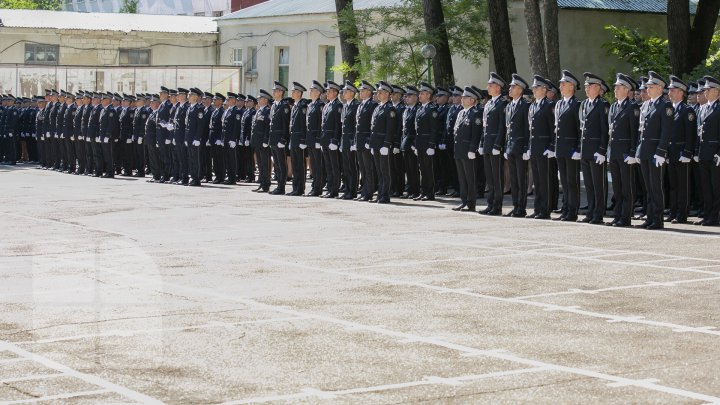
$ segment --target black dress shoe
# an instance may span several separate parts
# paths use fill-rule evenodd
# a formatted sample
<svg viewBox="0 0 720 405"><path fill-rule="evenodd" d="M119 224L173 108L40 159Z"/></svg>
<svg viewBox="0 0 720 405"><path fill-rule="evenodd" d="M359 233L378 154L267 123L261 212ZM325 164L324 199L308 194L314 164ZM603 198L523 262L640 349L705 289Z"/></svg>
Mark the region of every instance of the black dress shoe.
<svg viewBox="0 0 720 405"><path fill-rule="evenodd" d="M459 211L463 209L464 208L466 208L467 204L463 203L451 209L454 211Z"/></svg>
<svg viewBox="0 0 720 405"><path fill-rule="evenodd" d="M414 201L419 201L424 198L424 195L414 195L413 198Z"/></svg>
<svg viewBox="0 0 720 405"><path fill-rule="evenodd" d="M379 204L388 204L390 203L390 199L388 198L384 199L381 199L376 202Z"/></svg>
<svg viewBox="0 0 720 405"><path fill-rule="evenodd" d="M603 222L602 218L594 218L587 223L591 224L596 225L604 224L604 220Z"/></svg>
<svg viewBox="0 0 720 405"><path fill-rule="evenodd" d="M609 222L605 223L605 225L609 226L613 226L621 220L618 218L613 219L611 222Z"/></svg>
<svg viewBox="0 0 720 405"><path fill-rule="evenodd" d="M460 211L464 211L475 212L476 211L476 207L474 206L469 206L465 208Z"/></svg>
<svg viewBox="0 0 720 405"><path fill-rule="evenodd" d="M525 218L530 219L534 219L538 216L540 215L536 213L531 213L533 214L526 215Z"/></svg>
<svg viewBox="0 0 720 405"><path fill-rule="evenodd" d="M676 217L671 215L671 216L666 217L662 220L665 222L671 222L676 219Z"/></svg>
<svg viewBox="0 0 720 405"><path fill-rule="evenodd" d="M647 220L641 224L635 226L638 228L646 228L652 224L652 221L648 220Z"/></svg>
<svg viewBox="0 0 720 405"><path fill-rule="evenodd" d="M664 224L661 222L654 222L651 224L644 228L650 230L655 230L664 229Z"/></svg>
<svg viewBox="0 0 720 405"><path fill-rule="evenodd" d="M534 219L543 220L549 220L551 219L550 215L546 214L539 214L535 216Z"/></svg>
<svg viewBox="0 0 720 405"><path fill-rule="evenodd" d="M562 212L562 210L560 209L555 209L557 210L552 210L552 213L561 214Z"/></svg>
<svg viewBox="0 0 720 405"><path fill-rule="evenodd" d="M228 185L234 185L237 183L234 181L230 180L226 180L221 184Z"/></svg>
<svg viewBox="0 0 720 405"><path fill-rule="evenodd" d="M524 218L527 216L527 212L524 210L520 211L514 211L512 217L520 218Z"/></svg>
<svg viewBox="0 0 720 405"><path fill-rule="evenodd" d="M435 197L431 195L429 196L425 196L421 198L421 201L434 201L435 199Z"/></svg>
<svg viewBox="0 0 720 405"><path fill-rule="evenodd" d="M577 222L578 218L576 215L567 215L569 216L561 217L560 221L569 222Z"/></svg>
<svg viewBox="0 0 720 405"><path fill-rule="evenodd" d="M216 179L212 181L212 184L219 184L223 183L223 181L219 179Z"/></svg>
<svg viewBox="0 0 720 405"><path fill-rule="evenodd" d="M593 217L587 216L583 218L582 219L577 221L578 222L588 223L591 222L592 218Z"/></svg>
<svg viewBox="0 0 720 405"><path fill-rule="evenodd" d="M680 218L676 218L671 221L672 224L684 224L688 223L687 219Z"/></svg>
<svg viewBox="0 0 720 405"><path fill-rule="evenodd" d="M344 200L354 200L355 198L351 195L346 195L341 198Z"/></svg>
<svg viewBox="0 0 720 405"><path fill-rule="evenodd" d="M490 207L486 207L486 208L480 211L479 210L479 214L486 214L491 211L492 211L492 208Z"/></svg>
<svg viewBox="0 0 720 405"><path fill-rule="evenodd" d="M630 223L623 220L620 220L612 224L613 227L629 227L630 225Z"/></svg>
<svg viewBox="0 0 720 405"><path fill-rule="evenodd" d="M512 217L514 215L514 211L511 211L507 213L501 216L505 217Z"/></svg>
<svg viewBox="0 0 720 405"><path fill-rule="evenodd" d="M201 185L200 181L194 180L189 183L189 186L196 187L202 186Z"/></svg>
<svg viewBox="0 0 720 405"><path fill-rule="evenodd" d="M262 191L262 187L259 187L257 188L251 191L254 192L260 192ZM217 183L212 182L215 184Z"/></svg>
<svg viewBox="0 0 720 405"><path fill-rule="evenodd" d="M448 196L452 198L456 198L460 196L459 192L455 191L453 193L448 195ZM481 198L483 198L482 194L480 197Z"/></svg>
<svg viewBox="0 0 720 405"><path fill-rule="evenodd" d="M408 194L404 194L399 197L399 198L403 199L407 199L411 197L412 196Z"/></svg>
<svg viewBox="0 0 720 405"><path fill-rule="evenodd" d="M296 191L292 191L285 194L287 196L296 196L301 195Z"/></svg>
<svg viewBox="0 0 720 405"><path fill-rule="evenodd" d="M702 224L701 222L701 226L716 226L720 225L720 222L718 221L710 221L704 220Z"/></svg>
<svg viewBox="0 0 720 405"><path fill-rule="evenodd" d="M499 216L503 213L501 212L503 211L494 209L486 213L486 215L491 216Z"/></svg>
<svg viewBox="0 0 720 405"><path fill-rule="evenodd" d="M392 192L391 197L395 197L396 198L401 197L402 193L397 191L393 193Z"/></svg>

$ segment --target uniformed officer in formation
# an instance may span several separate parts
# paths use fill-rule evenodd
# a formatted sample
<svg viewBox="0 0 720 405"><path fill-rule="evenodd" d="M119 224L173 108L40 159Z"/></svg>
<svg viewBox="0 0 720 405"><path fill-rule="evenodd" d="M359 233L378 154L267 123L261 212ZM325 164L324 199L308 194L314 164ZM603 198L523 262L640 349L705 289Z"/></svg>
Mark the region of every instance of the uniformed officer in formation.
<svg viewBox="0 0 720 405"><path fill-rule="evenodd" d="M203 180L234 185L239 178L253 182L257 168L259 187L254 191L269 192L273 166L279 195L285 193L286 157L289 149L293 175L292 196L305 195L305 159L309 156L313 182L307 196L323 196L386 203L401 189L403 198L431 201L453 183L438 152L452 150L460 202L455 211L476 211L479 174L487 175L487 207L479 212L495 216L502 214L503 166L508 164L513 207L504 215L548 220L556 199L553 185L559 175L563 188L563 207L557 220L577 222L579 210L579 178L582 171L588 198L587 214L580 222L603 223L607 198L605 178L608 167L612 178L614 207L610 226L631 226L634 198L641 190L646 197L642 229L662 229L665 223L687 223L694 197L703 195L697 225L716 226L720 219L720 117L718 110L720 82L709 76L690 84L671 74L669 81L652 71L638 84L629 76L618 72L614 84L615 102L609 106L602 96L610 89L598 75L584 73L586 99L581 102L574 97L581 82L565 69L560 80L560 97L556 103L547 96L557 90L553 81L534 74L531 86L516 73L509 84L492 72L485 91L473 86L451 87L452 105L445 104L446 90L424 83L402 87L383 81L374 86L366 81L343 84L313 82L308 88L293 81L290 99L284 98L287 88L277 81L271 94L261 89L257 98L229 92L212 94L196 88L172 90L162 86L158 94L118 94L81 91L75 94L48 89L45 97L26 99L3 95L0 110L0 153L3 163L12 165L19 155L36 157L43 168L104 177L152 175L151 181L199 186ZM527 215L526 202L528 163L533 174L535 202L533 213ZM240 146L255 157L237 151ZM525 101L531 87L533 100ZM309 87L310 100L302 99ZM327 91L327 105L320 97Z"/></svg>

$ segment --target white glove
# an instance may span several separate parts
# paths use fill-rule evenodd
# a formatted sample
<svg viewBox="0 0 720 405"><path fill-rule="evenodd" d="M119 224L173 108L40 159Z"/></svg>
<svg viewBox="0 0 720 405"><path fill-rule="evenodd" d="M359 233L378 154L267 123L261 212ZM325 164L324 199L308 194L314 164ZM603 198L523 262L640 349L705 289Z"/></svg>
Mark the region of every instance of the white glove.
<svg viewBox="0 0 720 405"><path fill-rule="evenodd" d="M524 154L523 152L522 159L526 161L529 160L530 160L530 154L529 152L525 152Z"/></svg>
<svg viewBox="0 0 720 405"><path fill-rule="evenodd" d="M658 155L654 155L653 158L655 159L655 163L656 167L660 167L664 164L666 159L663 157Z"/></svg>
<svg viewBox="0 0 720 405"><path fill-rule="evenodd" d="M70 140L73 141L75 141L75 137L74 136L70 136Z"/></svg>
<svg viewBox="0 0 720 405"><path fill-rule="evenodd" d="M208 141L210 140L206 141L206 147L210 147L211 145L210 141Z"/></svg>
<svg viewBox="0 0 720 405"><path fill-rule="evenodd" d="M9 137L13 137L13 133L9 133Z"/></svg>
<svg viewBox="0 0 720 405"><path fill-rule="evenodd" d="M393 154L398 154L400 153L400 149L398 148L393 148Z"/></svg>
<svg viewBox="0 0 720 405"><path fill-rule="evenodd" d="M478 153L478 154L483 155L484 153L484 148L480 147L477 149Z"/></svg>
<svg viewBox="0 0 720 405"><path fill-rule="evenodd" d="M691 159L689 158L687 158L683 156L681 156L679 160L680 163L690 163L691 161Z"/></svg>
<svg viewBox="0 0 720 405"><path fill-rule="evenodd" d="M627 164L631 164L629 165L635 164L639 164L639 159L634 157L629 157Z"/></svg>
<svg viewBox="0 0 720 405"><path fill-rule="evenodd" d="M578 152L574 152L572 156L571 157L572 160L581 160L582 155Z"/></svg>
<svg viewBox="0 0 720 405"><path fill-rule="evenodd" d="M223 146L223 144L222 140L216 140L214 144L217 146Z"/></svg>
<svg viewBox="0 0 720 405"><path fill-rule="evenodd" d="M46 137L50 137L50 132L46 132Z"/></svg>
<svg viewBox="0 0 720 405"><path fill-rule="evenodd" d="M100 143L101 140L99 136L95 138L95 142L98 143Z"/></svg>
<svg viewBox="0 0 720 405"><path fill-rule="evenodd" d="M493 148L492 151L492 155L496 156L501 154L501 152L497 149Z"/></svg>
<svg viewBox="0 0 720 405"><path fill-rule="evenodd" d="M176 146L176 140L175 139L171 139L173 140L171 141L173 146Z"/></svg>
<svg viewBox="0 0 720 405"><path fill-rule="evenodd" d="M143 139L144 138L140 137L137 139L137 142L140 146L143 142Z"/></svg>
<svg viewBox="0 0 720 405"><path fill-rule="evenodd" d="M473 160L477 157L476 156L475 152L470 151L470 152L467 153L468 159Z"/></svg>
<svg viewBox="0 0 720 405"><path fill-rule="evenodd" d="M278 142L277 145L277 147L281 149L285 148L285 144L284 144L280 142Z"/></svg>
<svg viewBox="0 0 720 405"><path fill-rule="evenodd" d="M720 166L720 156L717 154L714 155L714 160L716 164L716 166Z"/></svg>
<svg viewBox="0 0 720 405"><path fill-rule="evenodd" d="M633 164L634 160L635 159L631 156L628 156L624 158L624 163L629 164Z"/></svg>
<svg viewBox="0 0 720 405"><path fill-rule="evenodd" d="M601 165L606 161L606 157L596 152L594 155L596 164Z"/></svg>
<svg viewBox="0 0 720 405"><path fill-rule="evenodd" d="M184 146L188 147L186 146L188 146L188 142L186 141L184 141Z"/></svg>
<svg viewBox="0 0 720 405"><path fill-rule="evenodd" d="M316 142L315 145L315 149L321 149L321 145L320 144Z"/></svg>
<svg viewBox="0 0 720 405"><path fill-rule="evenodd" d="M79 139L78 140L82 141L85 139L83 138L85 137L81 136L77 138Z"/></svg>
<svg viewBox="0 0 720 405"><path fill-rule="evenodd" d="M262 143L262 147L265 148L267 148L269 145L266 143Z"/></svg>
<svg viewBox="0 0 720 405"><path fill-rule="evenodd" d="M374 149L370 149L371 155L374 155Z"/></svg>
<svg viewBox="0 0 720 405"><path fill-rule="evenodd" d="M446 146L445 144L441 144L437 147L441 150L446 150Z"/></svg>
<svg viewBox="0 0 720 405"><path fill-rule="evenodd" d="M415 152L416 156L417 154L417 150L415 146L411 146L412 151Z"/></svg>
<svg viewBox="0 0 720 405"><path fill-rule="evenodd" d="M244 142L244 146L248 147L249 145L250 147L250 142L249 140L245 140Z"/></svg>
<svg viewBox="0 0 720 405"><path fill-rule="evenodd" d="M167 129L171 131L175 129L175 128L174 124L172 124L168 123L167 125Z"/></svg>
<svg viewBox="0 0 720 405"><path fill-rule="evenodd" d="M43 135L41 135L40 139L44 141L45 140L45 136Z"/></svg>
<svg viewBox="0 0 720 405"><path fill-rule="evenodd" d="M229 146L232 150L233 149L236 147L237 143L234 141L229 141L228 144L229 142Z"/></svg>
<svg viewBox="0 0 720 405"><path fill-rule="evenodd" d="M299 148L302 150L303 150L307 148L307 145L303 144L299 144Z"/></svg>
<svg viewBox="0 0 720 405"><path fill-rule="evenodd" d="M381 147L380 150L380 154L384 156L388 155L389 151L390 150L386 147Z"/></svg>
<svg viewBox="0 0 720 405"><path fill-rule="evenodd" d="M126 140L126 142L127 144L131 144L132 143L132 139L130 138ZM71 139L72 141L72 136Z"/></svg>
<svg viewBox="0 0 720 405"><path fill-rule="evenodd" d="M508 159L508 155L505 151L505 153L503 153L503 158L507 160Z"/></svg>
<svg viewBox="0 0 720 405"><path fill-rule="evenodd" d="M331 151L334 151L338 149L338 146L332 143L330 143L328 147Z"/></svg>
<svg viewBox="0 0 720 405"><path fill-rule="evenodd" d="M550 150L546 150L543 154L544 155L549 159L554 158L556 158L556 154L555 152Z"/></svg>
<svg viewBox="0 0 720 405"><path fill-rule="evenodd" d="M435 150L433 148L429 148L426 150L426 154L429 156L433 156L435 154Z"/></svg>
<svg viewBox="0 0 720 405"><path fill-rule="evenodd" d="M350 151L357 151L357 147L356 145L352 145L351 144Z"/></svg>
<svg viewBox="0 0 720 405"><path fill-rule="evenodd" d="M54 138L58 139L59 137L59 136L56 132L54 135Z"/></svg>
<svg viewBox="0 0 720 405"><path fill-rule="evenodd" d="M196 147L199 147L200 145L200 141L198 140L196 140L192 142L192 145Z"/></svg>
<svg viewBox="0 0 720 405"><path fill-rule="evenodd" d="M369 143L365 143L365 147L366 149L370 149L370 147Z"/></svg>
<svg viewBox="0 0 720 405"><path fill-rule="evenodd" d="M693 159L696 163L699 163L699 156L694 156Z"/></svg>
<svg viewBox="0 0 720 405"><path fill-rule="evenodd" d="M109 141L109 137L106 137L103 139L103 143L108 143Z"/></svg>

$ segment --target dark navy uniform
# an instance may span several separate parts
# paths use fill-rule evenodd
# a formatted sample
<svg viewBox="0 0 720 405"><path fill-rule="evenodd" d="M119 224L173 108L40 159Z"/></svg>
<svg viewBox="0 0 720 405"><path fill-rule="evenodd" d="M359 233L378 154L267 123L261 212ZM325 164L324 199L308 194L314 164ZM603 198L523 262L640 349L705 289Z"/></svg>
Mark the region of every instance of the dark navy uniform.
<svg viewBox="0 0 720 405"><path fill-rule="evenodd" d="M371 134L369 142L373 155L377 170L378 182L378 192L377 203L390 203L390 186L391 178L388 151L392 146L393 132L397 125L398 116L391 102L387 102L377 106L372 114Z"/></svg>
<svg viewBox="0 0 720 405"><path fill-rule="evenodd" d="M453 148L455 164L457 172L458 178L459 193L461 201L461 205L454 210L466 209L474 212L476 208L477 193L476 178L476 170L475 166L477 158L476 152L482 138L483 125L482 118L482 109L477 107L471 107L466 109L462 109L458 111L455 119ZM480 95L474 94L475 98Z"/></svg>
<svg viewBox="0 0 720 405"><path fill-rule="evenodd" d="M101 170L104 174L103 177L110 178L114 177L113 146L115 139L114 134L116 134L118 125L117 113L115 109L111 104L101 109L99 116L99 131L98 133L101 139L102 160L103 164Z"/></svg>
<svg viewBox="0 0 720 405"><path fill-rule="evenodd" d="M505 154L508 162L513 206L513 210L505 216L524 217L528 214L526 212L527 198L527 163L523 155L527 150L529 138L528 104L521 96L519 99L508 103L506 107L506 117Z"/></svg>
<svg viewBox="0 0 720 405"><path fill-rule="evenodd" d="M400 197L402 198L416 198L420 196L420 176L417 156L415 152L416 133L415 120L416 114L419 108L419 104L415 104L411 106L406 105L403 112L402 119L402 136L400 145L400 149L403 155L405 171L407 180L407 194Z"/></svg>
<svg viewBox="0 0 720 405"><path fill-rule="evenodd" d="M368 99L360 102L356 114L357 125L356 126L356 138L355 143L357 146L358 152L357 156L361 170L362 191L359 199L365 201L369 201L376 190L376 169L374 163L373 157L370 151L369 142L371 131L372 116L377 104L374 100Z"/></svg>
<svg viewBox="0 0 720 405"><path fill-rule="evenodd" d="M156 141L153 137L151 144L145 135L146 122L151 111L148 107L142 106L136 108L132 124L132 141L133 167L136 171L135 177L144 177L145 171L146 153L145 155L146 145L153 147L154 156L148 155L148 164L154 179L159 174L157 164L157 154Z"/></svg>
<svg viewBox="0 0 720 405"><path fill-rule="evenodd" d="M63 133L65 137L64 142L66 162L63 168L69 173L75 173L77 161L75 144L76 142L76 137L80 137L80 133L75 134L75 118L77 114L77 105L73 102L66 107L64 112Z"/></svg>
<svg viewBox="0 0 720 405"><path fill-rule="evenodd" d="M667 158L668 166L669 202L670 213L666 221L673 221L673 223L683 223L687 222L690 192L689 187L689 164L692 160L695 149L695 145L697 137L697 119L694 109L681 101L674 109L673 123L669 141Z"/></svg>
<svg viewBox="0 0 720 405"><path fill-rule="evenodd" d="M254 116L257 110L254 108L246 108L241 119L241 140L243 144L241 148L241 158L239 163L242 167L241 174L241 179L245 180L246 183L253 183L255 180L255 176L254 151L250 144L252 124Z"/></svg>
<svg viewBox="0 0 720 405"><path fill-rule="evenodd" d="M116 146L120 150L118 154L123 171L123 176L132 176L133 162L133 123L135 115L135 107L121 107L119 114L120 137Z"/></svg>
<svg viewBox="0 0 720 405"><path fill-rule="evenodd" d="M171 131L166 127L172 120L171 111L174 107L167 98L160 106L157 111L156 118L156 122L158 126L156 133L156 139L160 160L160 170L161 176L159 182L163 183L170 180L172 161L172 151L171 146L173 138Z"/></svg>
<svg viewBox="0 0 720 405"><path fill-rule="evenodd" d="M298 196L304 195L305 190L306 175L305 160L305 154L307 134L307 112L309 100L303 99L299 99L292 107L290 117L290 139L289 144L293 177L292 184L292 191L289 195Z"/></svg>
<svg viewBox="0 0 720 405"><path fill-rule="evenodd" d="M234 184L237 182L238 162L237 146L240 141L242 118L244 111L236 106L233 106L225 111L223 115L222 128L222 140L225 147L227 168L227 178L224 184Z"/></svg>
<svg viewBox="0 0 720 405"><path fill-rule="evenodd" d="M567 100L563 99L557 102L555 106L555 135L552 148L557 159L558 167L563 193L563 204L561 216L557 220L577 222L580 195L579 186L579 159L573 159L574 153L579 153L581 136L579 115L580 103L574 96Z"/></svg>
<svg viewBox="0 0 720 405"><path fill-rule="evenodd" d="M224 182L226 176L225 161L224 144L222 140L222 122L223 124L226 109L222 106L212 112L210 120L208 141L206 143L206 147L211 147L211 153L212 165L215 176L214 184L218 184Z"/></svg>
<svg viewBox="0 0 720 405"><path fill-rule="evenodd" d="M270 171L270 151L268 146L269 138L269 121L270 109L269 105L266 105L258 109L253 118L251 137L251 145L255 150L259 176L259 187L254 191L261 192L268 192L271 184Z"/></svg>
<svg viewBox="0 0 720 405"><path fill-rule="evenodd" d="M200 186L200 180L202 176L201 166L200 145L202 134L202 123L205 116L205 107L202 103L198 102L189 106L186 115L186 132L184 141L187 145L188 175L190 179L187 184L193 186Z"/></svg>
<svg viewBox="0 0 720 405"><path fill-rule="evenodd" d="M581 168L583 175L588 204L587 216L581 221L593 224L603 224L603 218L606 208L604 177L606 172L604 163L608 142L608 119L609 107L604 99L598 96L595 100L586 99L581 104L580 110L581 136L580 150L581 156Z"/></svg>
<svg viewBox="0 0 720 405"><path fill-rule="evenodd" d="M175 110L173 122L174 123L173 146L173 164L172 175L175 179L175 183L186 185L188 184L189 172L187 146L185 143L186 129L186 116L190 105L187 101L181 104L178 104Z"/></svg>
<svg viewBox="0 0 720 405"><path fill-rule="evenodd" d="M609 133L608 160L610 172L612 177L613 195L615 200L614 219L610 224L614 226L629 226L632 216L634 204L634 176L633 165L638 139L638 133L640 106L626 99L620 102L616 101L610 108L608 115L609 125Z"/></svg>
<svg viewBox="0 0 720 405"><path fill-rule="evenodd" d="M504 176L502 155L502 141L506 128L505 108L507 103L501 95L488 101L484 107L483 114L483 136L480 146L482 152L488 192L487 197L487 207L482 213L490 215L500 215L502 210L503 200L503 180ZM492 153L493 148L501 153L495 155Z"/></svg>
<svg viewBox="0 0 720 405"><path fill-rule="evenodd" d="M286 100L282 99L273 103L270 109L269 138L269 144L273 159L273 164L277 186L270 194L279 195L284 195L287 176L287 155L286 151L289 139L290 107Z"/></svg>
<svg viewBox="0 0 720 405"><path fill-rule="evenodd" d="M148 160L153 182L160 181L161 175L162 173L159 153L159 149L157 146L157 133L160 129L158 122L158 114L159 110L153 110L149 107L147 110L148 114L144 129L143 137L148 155Z"/></svg>
<svg viewBox="0 0 720 405"><path fill-rule="evenodd" d="M357 197L358 184L357 155L355 149L357 149L355 144L357 120L357 110L360 103L357 99L353 99L349 102L343 103L342 112L342 131L340 147L342 158L343 177L345 186L345 191L341 198L351 200Z"/></svg>
<svg viewBox="0 0 720 405"><path fill-rule="evenodd" d="M698 134L697 145L695 155L697 158L702 186L704 219L698 222L701 225L717 226L720 221L720 166L718 166L720 153L720 101L714 100L706 105L701 111L702 120L698 127ZM711 83L712 86L716 86L716 83Z"/></svg>
<svg viewBox="0 0 720 405"><path fill-rule="evenodd" d="M556 172L552 172L549 167L554 161L548 155L555 130L554 109L554 103L546 98L532 102L528 109L528 118L529 126L528 131L529 139L527 152L530 156L530 164L532 172L534 185L534 210L531 216L537 219L546 219L550 218L551 174L557 178Z"/></svg>
<svg viewBox="0 0 720 405"><path fill-rule="evenodd" d="M340 184L340 168L338 150L342 128L342 104L337 97L333 100L328 102L323 108L320 141L322 148L323 162L327 178L328 192L321 197L334 198L338 197Z"/></svg>
<svg viewBox="0 0 720 405"><path fill-rule="evenodd" d="M78 167L75 174L82 174L85 172L87 165L87 158L85 149L86 143L84 139L83 126L83 121L84 111L90 106L83 104L76 111L73 124L76 140L75 144L76 148L76 154L78 163Z"/></svg>
<svg viewBox="0 0 720 405"><path fill-rule="evenodd" d="M415 147L417 151L418 163L420 171L420 199L424 200L434 200L435 190L434 155L440 132L442 127L439 114L436 105L432 103L418 106L415 116L415 128L416 132ZM428 154L431 150L432 155Z"/></svg>
<svg viewBox="0 0 720 405"><path fill-rule="evenodd" d="M307 109L306 125L307 131L306 145L308 145L309 151L309 162L313 177L311 189L307 196L318 196L322 195L322 191L324 184L324 176L322 152L320 141L322 130L322 116L324 108L324 103L319 99L309 102Z"/></svg>

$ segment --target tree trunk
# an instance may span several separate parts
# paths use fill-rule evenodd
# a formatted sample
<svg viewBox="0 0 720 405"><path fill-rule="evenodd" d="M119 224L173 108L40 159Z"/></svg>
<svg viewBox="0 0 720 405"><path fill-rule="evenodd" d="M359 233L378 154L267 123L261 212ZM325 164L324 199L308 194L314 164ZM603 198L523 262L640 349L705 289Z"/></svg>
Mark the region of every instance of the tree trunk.
<svg viewBox="0 0 720 405"><path fill-rule="evenodd" d="M545 45L546 63L548 75L546 78L553 81L557 81L561 76L560 53L558 26L558 6L556 0L543 0L543 7L544 37Z"/></svg>
<svg viewBox="0 0 720 405"><path fill-rule="evenodd" d="M358 34L357 25L354 18L353 7L353 0L335 0L336 12L338 23L341 48L342 61L348 64L352 68L348 71L344 72L343 80L349 80L354 83L358 78L357 66L359 54L357 43ZM348 10L344 13L342 12Z"/></svg>
<svg viewBox="0 0 720 405"><path fill-rule="evenodd" d="M435 57L432 62L435 85L445 87L454 84L454 74L447 31L442 7L441 0L423 0L424 20L426 32L434 34L431 36L437 38L435 45L437 52Z"/></svg>
<svg viewBox="0 0 720 405"><path fill-rule="evenodd" d="M689 0L667 0L667 24L670 59L673 73L679 75L689 72L688 49L691 30L690 23Z"/></svg>
<svg viewBox="0 0 720 405"><path fill-rule="evenodd" d="M548 74L543 35L539 3L540 0L525 0L525 17L527 25L527 33L529 52L529 58L532 74L537 74L547 78Z"/></svg>
<svg viewBox="0 0 720 405"><path fill-rule="evenodd" d="M509 23L507 0L488 0L488 12L493 54L495 65L495 71L499 74L506 80L510 80L512 73L516 73L516 67L512 42Z"/></svg>
<svg viewBox="0 0 720 405"><path fill-rule="evenodd" d="M691 70L706 59L714 32L720 10L720 1L714 0L700 0L697 7L690 35L691 40L688 44L687 49L687 57L688 69Z"/></svg>

